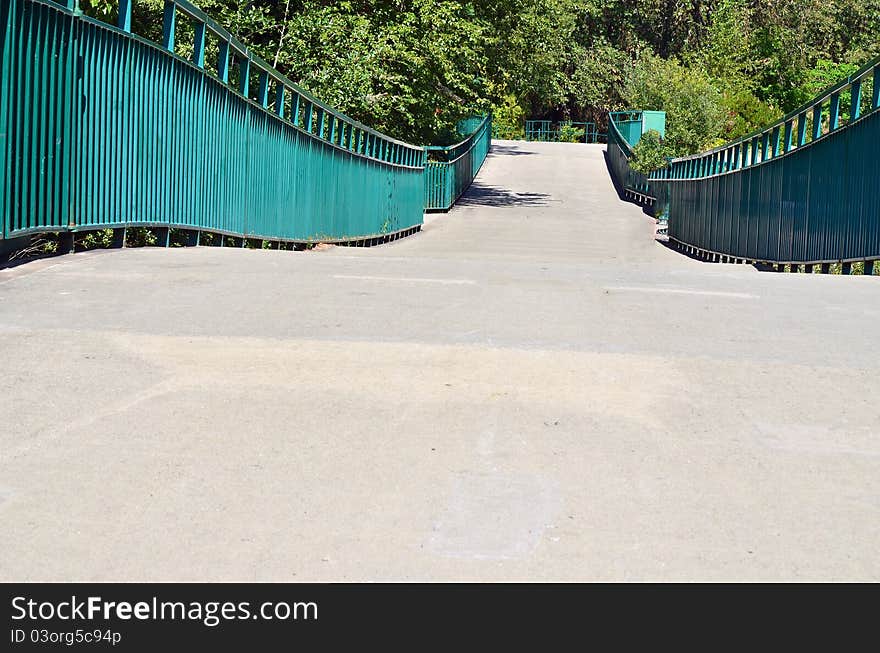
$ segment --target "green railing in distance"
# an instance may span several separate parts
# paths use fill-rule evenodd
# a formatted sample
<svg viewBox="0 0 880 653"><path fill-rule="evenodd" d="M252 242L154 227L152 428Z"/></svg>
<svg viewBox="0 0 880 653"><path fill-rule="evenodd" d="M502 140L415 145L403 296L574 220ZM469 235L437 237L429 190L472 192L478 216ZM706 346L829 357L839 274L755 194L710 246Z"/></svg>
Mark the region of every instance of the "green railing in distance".
<svg viewBox="0 0 880 653"><path fill-rule="evenodd" d="M665 128L666 116L665 112L661 111L627 110L629 111L613 111L609 113L609 121L614 123L620 136L627 142L630 147L635 147L645 132L652 130L657 131L661 138L665 137Z"/></svg>
<svg viewBox="0 0 880 653"><path fill-rule="evenodd" d="M629 163L633 155L631 142L635 143L640 139L642 126L641 121L633 120L630 115L641 112L613 112L609 114L607 148L608 163L612 177L621 193L625 196L643 203L649 204L653 203L653 198L647 175L632 169Z"/></svg>
<svg viewBox="0 0 880 653"><path fill-rule="evenodd" d="M529 141L548 142L558 142L567 140L567 136L575 130L583 131L583 135L578 137L577 142L590 143L597 143L602 135L598 132L595 122L582 122L562 121L558 123L548 120L526 120L524 129L525 139Z"/></svg>
<svg viewBox="0 0 880 653"><path fill-rule="evenodd" d="M435 146L424 147L428 158L425 167L424 186L425 208L429 211L448 211L470 185L481 167L491 147L492 135L492 126L491 115L480 119L474 131L464 140L454 145L445 147Z"/></svg>
<svg viewBox="0 0 880 653"><path fill-rule="evenodd" d="M820 264L866 262L868 271L880 257L880 97L880 57L809 102L765 128L710 151L693 156L678 158L651 176L649 185L657 200L657 208L668 213L669 239L697 251L734 259L781 264Z"/></svg>
<svg viewBox="0 0 880 653"><path fill-rule="evenodd" d="M421 226L424 206L425 149L385 136L325 105L278 72L193 5L183 0L165 2L163 39L160 44L131 33L131 1L121 0L117 27L82 15L74 0L58 3L47 0L3 0L0 15L2 58L0 98L0 163L4 172L0 200L0 238L11 239L42 231L73 232L92 229L134 226L174 227L243 237L297 241L341 241L404 232ZM191 55L184 57L176 44L183 22L191 28ZM216 61L205 61L208 52L220 52Z"/></svg>

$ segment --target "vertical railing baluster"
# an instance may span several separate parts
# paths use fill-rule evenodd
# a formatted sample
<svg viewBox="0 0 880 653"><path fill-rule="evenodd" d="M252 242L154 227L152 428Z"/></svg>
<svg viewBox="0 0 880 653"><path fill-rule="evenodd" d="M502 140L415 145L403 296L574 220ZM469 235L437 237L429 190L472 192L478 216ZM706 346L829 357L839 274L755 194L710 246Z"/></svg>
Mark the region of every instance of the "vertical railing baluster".
<svg viewBox="0 0 880 653"><path fill-rule="evenodd" d="M292 117L291 119L294 125L298 127L300 126L300 111L301 101L300 103L301 96L294 90L294 96L292 100Z"/></svg>
<svg viewBox="0 0 880 653"><path fill-rule="evenodd" d="M313 103L311 101L307 101L305 114L304 119L304 129L309 133L313 133L314 112L315 108Z"/></svg>
<svg viewBox="0 0 880 653"><path fill-rule="evenodd" d="M176 4L172 1L166 1L164 8L163 25L163 47L170 52L174 52L175 42L176 20Z"/></svg>
<svg viewBox="0 0 880 653"><path fill-rule="evenodd" d="M261 71L259 82L258 99L259 104L264 108L268 108L268 91L269 75L268 71Z"/></svg>
<svg viewBox="0 0 880 653"><path fill-rule="evenodd" d="M119 0L118 9L118 27L127 33L131 33L132 7L132 0Z"/></svg>
<svg viewBox="0 0 880 653"><path fill-rule="evenodd" d="M806 142L807 116L807 112L801 112L798 116L798 121L797 144L798 147L803 146Z"/></svg>
<svg viewBox="0 0 880 653"><path fill-rule="evenodd" d="M250 61L246 56L240 60L240 92L244 97L249 98L250 88Z"/></svg>
<svg viewBox="0 0 880 653"><path fill-rule="evenodd" d="M284 118L285 89L285 87L282 83L278 82L276 87L275 110L276 113L279 117Z"/></svg>
<svg viewBox="0 0 880 653"><path fill-rule="evenodd" d="M224 39L219 43L219 51L217 69L218 78L225 84L228 84L229 80L229 53L230 45L228 41Z"/></svg>
<svg viewBox="0 0 880 653"><path fill-rule="evenodd" d="M840 100L840 93L834 93L831 95L829 119L829 132L835 131L839 126Z"/></svg>
<svg viewBox="0 0 880 653"><path fill-rule="evenodd" d="M822 117L823 109L821 101L813 107L813 119L812 140L818 140L822 135Z"/></svg>
<svg viewBox="0 0 880 653"><path fill-rule="evenodd" d="M196 23L194 35L194 46L192 60L194 64L200 68L204 68L205 60L206 34L206 26L204 22L200 21Z"/></svg>
<svg viewBox="0 0 880 653"><path fill-rule="evenodd" d="M861 99L862 83L860 79L851 83L850 96L851 101L849 122L851 123L856 120L861 116Z"/></svg>
<svg viewBox="0 0 880 653"><path fill-rule="evenodd" d="M872 110L877 110L880 106L880 65L874 66L873 75L872 104Z"/></svg>
<svg viewBox="0 0 880 653"><path fill-rule="evenodd" d="M788 152L791 148L792 144L793 128L793 120L789 120L785 122L784 131L782 151L784 153Z"/></svg>

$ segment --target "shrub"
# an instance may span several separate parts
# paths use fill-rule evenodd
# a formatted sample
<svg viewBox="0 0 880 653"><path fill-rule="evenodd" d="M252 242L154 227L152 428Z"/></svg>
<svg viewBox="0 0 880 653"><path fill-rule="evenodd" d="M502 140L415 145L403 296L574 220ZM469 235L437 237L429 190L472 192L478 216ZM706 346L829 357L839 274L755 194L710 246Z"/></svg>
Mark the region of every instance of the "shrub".
<svg viewBox="0 0 880 653"><path fill-rule="evenodd" d="M633 156L630 161L630 167L634 170L644 174L648 174L667 165L668 149L660 135L656 130L649 130L642 135L640 140L633 149Z"/></svg>

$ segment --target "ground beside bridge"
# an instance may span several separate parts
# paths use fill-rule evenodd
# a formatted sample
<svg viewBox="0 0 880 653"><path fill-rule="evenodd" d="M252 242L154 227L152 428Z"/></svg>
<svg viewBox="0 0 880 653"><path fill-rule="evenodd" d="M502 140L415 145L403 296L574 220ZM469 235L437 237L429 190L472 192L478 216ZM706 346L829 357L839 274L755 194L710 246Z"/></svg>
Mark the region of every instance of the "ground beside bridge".
<svg viewBox="0 0 880 653"><path fill-rule="evenodd" d="M381 247L300 252L158 248L77 254L0 271L0 415L0 579L9 580L316 580L880 579L880 380L877 373L880 308L877 278L765 273L748 266L701 263L655 242L653 220L614 194L600 146L498 142L471 190L450 214L430 217L422 233Z"/></svg>

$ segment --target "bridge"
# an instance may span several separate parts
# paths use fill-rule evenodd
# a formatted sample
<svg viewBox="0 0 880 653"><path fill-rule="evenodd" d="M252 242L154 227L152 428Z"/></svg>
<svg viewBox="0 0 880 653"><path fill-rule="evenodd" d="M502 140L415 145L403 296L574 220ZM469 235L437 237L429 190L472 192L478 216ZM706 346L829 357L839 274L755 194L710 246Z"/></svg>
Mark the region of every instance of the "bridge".
<svg viewBox="0 0 880 653"><path fill-rule="evenodd" d="M327 184L353 165L350 184L383 184L383 200L402 206L419 199L418 217L404 213L388 228L381 210L348 223L339 192L316 194L337 220L315 229L320 211L276 209L272 222L200 223L200 216L223 216L222 203L182 222L141 220L118 210L142 211L107 174L102 192L71 176L68 197L104 202L105 212L65 200L42 214L5 204L6 239L22 237L21 229L50 229L76 235L98 226L122 230L132 225L267 243L271 249L223 246L114 248L39 260L0 270L0 405L5 425L0 435L0 576L20 580L783 579L880 578L880 441L877 278L860 274L773 274L769 268L873 261L876 249L845 256L772 257L719 245L687 226L669 177L640 178L628 168L628 149L611 133L609 145L493 141L483 164L478 138L444 153L393 142L313 102L347 138L271 116L271 103L239 97L259 129L281 131L307 167L327 158ZM124 30L97 25L65 8L29 0L12 3L17 15L61 20L56 29L33 28L42 39L82 22L89 31L128 40ZM792 160L876 120L873 109L775 159L717 173L729 177ZM425 169L460 162L442 197L461 196L449 212L423 212L439 194ZM402 156L411 151L416 166L376 157L350 144L371 141ZM180 203L219 180L191 175L174 196ZM707 193L726 182L706 175L686 179L686 193ZM74 172L126 163L110 147ZM28 171L6 139L6 170L18 181ZM161 52L161 44L148 51L172 61L167 68L198 72L198 66ZM877 191L863 186L862 225L869 222ZM269 207L261 176L247 199ZM285 162L279 149L264 172L268 176ZM657 237L658 219L668 217L669 240ZM9 37L4 39L4 67L10 69ZM743 161L714 152L708 160ZM784 202L768 191L763 202Z"/></svg>

